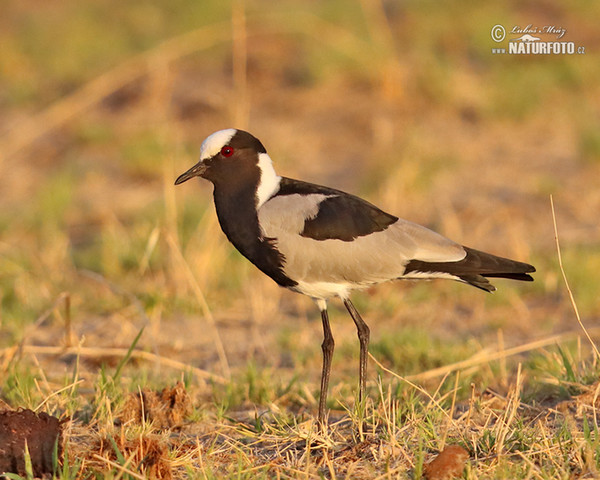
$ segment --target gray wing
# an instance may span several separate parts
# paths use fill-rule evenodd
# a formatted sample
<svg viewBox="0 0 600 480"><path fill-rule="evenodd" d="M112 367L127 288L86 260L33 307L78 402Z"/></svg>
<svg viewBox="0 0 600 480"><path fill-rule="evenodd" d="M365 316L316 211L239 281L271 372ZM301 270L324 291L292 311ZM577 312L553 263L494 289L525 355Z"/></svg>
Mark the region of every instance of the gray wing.
<svg viewBox="0 0 600 480"><path fill-rule="evenodd" d="M326 282L365 285L402 277L405 272L407 263L413 260L428 262L454 262L463 259L466 253L462 246L422 226L385 214L395 219L377 230L363 235L353 235L352 241L335 238L314 238L320 235L309 228L312 236L306 235L307 225L322 226L327 222L318 222L322 204L330 219L333 204L330 199L345 195L341 192L325 189L320 193L303 194L287 192L283 195L277 195L266 202L258 211L259 224L265 236L274 239L277 248L285 258L284 273L301 282ZM368 220L360 219L353 223L360 226L365 224ZM361 208L354 208L354 215L361 215Z"/></svg>

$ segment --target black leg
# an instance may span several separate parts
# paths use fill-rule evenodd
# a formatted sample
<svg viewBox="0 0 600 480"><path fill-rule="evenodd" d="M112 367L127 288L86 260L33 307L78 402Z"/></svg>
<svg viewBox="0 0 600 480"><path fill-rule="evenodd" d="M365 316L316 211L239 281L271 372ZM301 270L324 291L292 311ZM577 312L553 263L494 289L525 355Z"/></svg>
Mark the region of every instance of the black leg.
<svg viewBox="0 0 600 480"><path fill-rule="evenodd" d="M344 299L344 304L356 324L360 346L360 356L359 379L359 403L365 398L366 384L368 349L370 334L369 328L353 305L349 299Z"/></svg>
<svg viewBox="0 0 600 480"><path fill-rule="evenodd" d="M321 387L319 403L318 418L319 428L323 429L325 425L325 414L327 397L331 366L332 357L334 349L334 341L329 322L326 306L324 309L321 309L321 315L324 335L324 339L322 344L323 358L323 362L321 382Z"/></svg>

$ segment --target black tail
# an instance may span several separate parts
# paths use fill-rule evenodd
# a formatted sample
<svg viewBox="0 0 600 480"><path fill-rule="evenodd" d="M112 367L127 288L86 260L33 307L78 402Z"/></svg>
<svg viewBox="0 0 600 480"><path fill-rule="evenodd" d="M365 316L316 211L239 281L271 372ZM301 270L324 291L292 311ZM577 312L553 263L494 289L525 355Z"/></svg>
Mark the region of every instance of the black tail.
<svg viewBox="0 0 600 480"><path fill-rule="evenodd" d="M405 274L413 271L450 274L459 280L489 292L495 291L495 287L485 277L496 277L524 281L533 281L532 277L528 274L536 271L532 265L493 255L467 247L463 247L467 254L465 258L456 262L426 262L412 259L406 266Z"/></svg>

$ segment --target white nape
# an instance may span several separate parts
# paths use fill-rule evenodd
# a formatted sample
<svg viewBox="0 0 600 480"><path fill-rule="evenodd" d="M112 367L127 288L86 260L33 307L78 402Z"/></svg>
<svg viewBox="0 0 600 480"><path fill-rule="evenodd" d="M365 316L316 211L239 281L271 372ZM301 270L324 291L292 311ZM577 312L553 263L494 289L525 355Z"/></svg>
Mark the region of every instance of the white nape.
<svg viewBox="0 0 600 480"><path fill-rule="evenodd" d="M258 164L260 171L260 180L257 188L256 195L257 202L256 209L258 209L279 190L280 186L281 177L277 175L274 169L272 161L267 153L260 153L258 156L259 159Z"/></svg>

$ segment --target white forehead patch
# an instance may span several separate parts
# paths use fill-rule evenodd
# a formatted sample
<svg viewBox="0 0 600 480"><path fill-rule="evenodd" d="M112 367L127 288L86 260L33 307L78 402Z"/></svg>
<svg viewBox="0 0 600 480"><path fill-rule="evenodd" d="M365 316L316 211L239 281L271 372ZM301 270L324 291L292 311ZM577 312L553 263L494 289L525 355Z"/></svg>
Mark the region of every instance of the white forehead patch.
<svg viewBox="0 0 600 480"><path fill-rule="evenodd" d="M233 136L237 133L237 129L229 128L231 129L226 129L215 132L207 137L203 142L200 149L200 161L210 158L219 153L223 146L227 145L231 140Z"/></svg>

